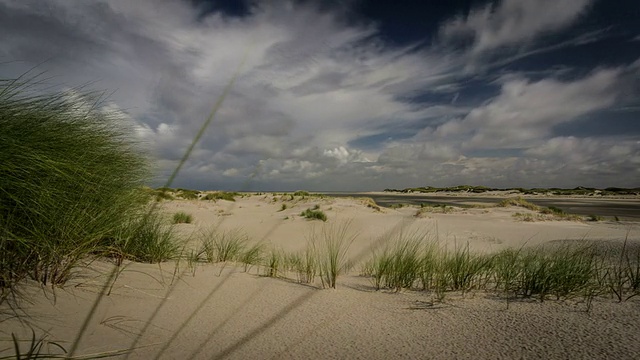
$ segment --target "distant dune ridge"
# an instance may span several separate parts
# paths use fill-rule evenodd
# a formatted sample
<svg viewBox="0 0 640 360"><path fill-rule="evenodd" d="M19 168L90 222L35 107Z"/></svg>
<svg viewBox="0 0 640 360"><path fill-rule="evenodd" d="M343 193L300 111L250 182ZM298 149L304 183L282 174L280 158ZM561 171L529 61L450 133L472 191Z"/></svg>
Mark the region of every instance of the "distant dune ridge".
<svg viewBox="0 0 640 360"><path fill-rule="evenodd" d="M451 187L434 187L430 186L399 189L385 189L384 192L417 193L471 193L480 194L489 192L496 193L505 193L527 195L544 195L549 196L554 195L571 196L569 195L592 196L606 196L629 195L636 196L640 195L640 187L634 188L629 188L609 187L602 189L580 186L573 188L524 188L519 187L507 188L494 188L483 186L460 185Z"/></svg>

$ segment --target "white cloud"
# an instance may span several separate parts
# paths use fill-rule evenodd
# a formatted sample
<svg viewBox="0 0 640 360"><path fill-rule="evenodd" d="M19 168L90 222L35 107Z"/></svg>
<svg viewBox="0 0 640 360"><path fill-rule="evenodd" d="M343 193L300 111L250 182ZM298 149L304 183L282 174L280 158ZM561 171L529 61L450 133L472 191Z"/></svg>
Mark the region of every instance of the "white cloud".
<svg viewBox="0 0 640 360"><path fill-rule="evenodd" d="M584 114L611 106L624 88L619 87L621 69L600 69L581 79L573 81L561 81L554 79L545 79L533 82L523 78L507 79L503 84L500 94L489 102L470 111L463 119L453 120L440 126L434 133L438 136L466 137L465 149L488 148L501 148L528 147L534 142L547 137L556 125L570 121Z"/></svg>
<svg viewBox="0 0 640 360"><path fill-rule="evenodd" d="M477 53L498 48L502 46L519 46L543 34L559 30L570 25L585 11L591 0L503 0L498 5L490 4L474 9L465 17L459 17L442 25L441 33L445 38L468 37L473 40L473 52Z"/></svg>

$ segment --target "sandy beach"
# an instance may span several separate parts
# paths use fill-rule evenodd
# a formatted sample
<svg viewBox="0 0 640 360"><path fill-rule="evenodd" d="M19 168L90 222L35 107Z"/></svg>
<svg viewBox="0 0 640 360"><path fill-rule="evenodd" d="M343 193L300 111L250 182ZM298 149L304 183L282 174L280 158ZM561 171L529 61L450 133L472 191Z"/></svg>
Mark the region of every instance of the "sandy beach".
<svg viewBox="0 0 640 360"><path fill-rule="evenodd" d="M361 274L363 265L391 234L418 231L442 248L453 249L468 245L471 252L487 254L510 248L533 247L551 242L575 241L619 244L626 238L629 243L640 241L640 224L636 222L550 220L546 221L522 221L513 214L534 212L518 207L423 209L419 207L379 208L364 199L316 197L295 198L270 193L237 197L235 201L176 200L159 202L162 212L170 216L180 211L193 215L193 223L175 225L184 242L185 252L196 248L201 234L211 228L246 233L250 243L263 242L269 247L292 253L304 250L311 238L325 227L347 226L354 239L346 253L353 266L337 279L337 289L323 289L319 280L306 284L298 283L295 273L284 271L278 278L266 277L258 264L247 269L240 263L191 263L183 259L157 265L124 262L108 295L103 297L79 342L78 356L130 350L119 358L142 359L228 358L233 359L493 359L497 358L548 359L633 359L640 355L640 296L621 302L608 296L597 297L588 305L583 297L558 300L514 299L509 302L491 291L449 292L443 300L430 291L375 289L370 278ZM109 260L95 260L63 287L52 290L29 282L21 288L25 300L2 305L0 356L12 354L11 332L28 341L32 329L68 349L75 340L82 325L114 266ZM316 205L328 216L327 222L304 219L299 213Z"/></svg>

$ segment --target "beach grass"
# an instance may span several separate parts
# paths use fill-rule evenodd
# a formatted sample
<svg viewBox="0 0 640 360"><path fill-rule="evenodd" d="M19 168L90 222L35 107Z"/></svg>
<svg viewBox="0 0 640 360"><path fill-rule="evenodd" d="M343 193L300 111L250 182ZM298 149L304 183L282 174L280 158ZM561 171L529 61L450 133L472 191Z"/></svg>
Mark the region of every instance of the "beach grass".
<svg viewBox="0 0 640 360"><path fill-rule="evenodd" d="M245 272L249 271L252 266L259 265L263 262L265 256L266 248L264 243L258 242L260 243L255 243L250 246L246 247L246 250L240 255L239 261L243 263Z"/></svg>
<svg viewBox="0 0 640 360"><path fill-rule="evenodd" d="M72 276L74 267L95 254L101 254L119 246L123 235L141 237L137 230L150 230L144 219L148 210L149 193L142 189L150 174L148 163L140 145L129 135L134 133L120 113L102 107L103 93L84 93L78 89L51 93L38 88L37 80L20 78L0 83L0 288L4 297L21 279L32 278L46 285L62 284Z"/></svg>
<svg viewBox="0 0 640 360"><path fill-rule="evenodd" d="M152 211L138 218L131 219L125 226L120 234L113 240L113 244L104 244L107 249L107 255L115 257L119 264L123 259L127 259L140 262L153 263L157 263L177 259L180 254L180 247L174 227L163 215L156 211Z"/></svg>
<svg viewBox="0 0 640 360"><path fill-rule="evenodd" d="M422 290L441 295L450 292L466 292L473 291L496 292L504 295L506 299L523 298L535 298L542 302L550 298L565 299L576 297L610 294L620 301L625 301L640 294L640 250L637 246L631 249L625 243L621 249L596 249L590 242L570 243L561 245L529 247L517 249L505 249L493 254L472 253L468 245L455 247L451 250L444 248L425 234L404 234L398 233L379 249L374 249L362 268L362 274L371 278L373 287L377 290L386 288L398 291L403 289Z"/></svg>
<svg viewBox="0 0 640 360"><path fill-rule="evenodd" d="M313 251L307 255L311 257L315 256L317 263L317 271L322 283L322 286L335 289L337 285L337 278L349 270L351 265L347 256L347 251L357 236L350 228L350 223L346 222L339 224L331 224L324 226L319 230L314 231L310 234L308 242L313 249Z"/></svg>
<svg viewBox="0 0 640 360"><path fill-rule="evenodd" d="M264 275L268 277L279 277L281 276L285 266L285 255L279 248L272 247L264 259Z"/></svg>
<svg viewBox="0 0 640 360"><path fill-rule="evenodd" d="M241 261L249 238L239 229L225 231L221 231L215 227L204 232L201 238L201 249L199 253L204 255L206 261L214 263L218 262ZM256 251L260 249L252 249Z"/></svg>
<svg viewBox="0 0 640 360"><path fill-rule="evenodd" d="M212 200L214 201L219 200L223 200L235 202L235 198L240 195L236 192L232 192L218 191L220 192L208 193L200 199L205 200Z"/></svg>
<svg viewBox="0 0 640 360"><path fill-rule="evenodd" d="M327 217L325 213L317 207L313 209L309 208L303 211L300 215L301 216L307 219L314 220L320 220L324 222L328 221L327 220Z"/></svg>
<svg viewBox="0 0 640 360"><path fill-rule="evenodd" d="M178 212L174 214L172 219L174 224L188 224L192 223L193 219L193 215L183 212Z"/></svg>

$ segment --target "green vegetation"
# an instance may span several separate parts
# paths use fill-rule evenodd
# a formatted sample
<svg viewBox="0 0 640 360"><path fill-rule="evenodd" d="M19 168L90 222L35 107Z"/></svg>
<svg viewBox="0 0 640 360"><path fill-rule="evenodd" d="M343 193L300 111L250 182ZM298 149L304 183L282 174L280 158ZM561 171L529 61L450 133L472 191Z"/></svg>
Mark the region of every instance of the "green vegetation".
<svg viewBox="0 0 640 360"><path fill-rule="evenodd" d="M317 266L313 271L314 275L316 269L320 277L323 287L336 288L337 280L338 276L349 270L351 264L348 261L347 252L356 235L349 232L349 222L344 224L333 226L324 226L319 233L317 232L312 233L309 242L313 250L308 250L307 257L306 266L314 266L317 262ZM309 258L314 258L315 254L315 261L311 264ZM307 276L312 272L307 268Z"/></svg>
<svg viewBox="0 0 640 360"><path fill-rule="evenodd" d="M376 211L381 211L380 205L379 207L372 198L359 198L361 202L369 208L370 208Z"/></svg>
<svg viewBox="0 0 640 360"><path fill-rule="evenodd" d="M185 189L177 189L177 196L183 199L188 200L197 200L199 199L200 191Z"/></svg>
<svg viewBox="0 0 640 360"><path fill-rule="evenodd" d="M281 205L281 209L279 210L280 212L286 210L287 208L287 204L282 203L284 204Z"/></svg>
<svg viewBox="0 0 640 360"><path fill-rule="evenodd" d="M401 190L395 189L384 189L385 192L391 192L414 193L425 193L448 192L461 192L482 193L488 191L497 190L482 186L458 185L460 186L438 188L440 187L433 187L429 186L425 187L407 188Z"/></svg>
<svg viewBox="0 0 640 360"><path fill-rule="evenodd" d="M19 280L30 277L44 284L58 285L67 281L74 267L91 261L93 256L114 255L120 264L124 257L150 261L161 261L172 257L175 246L172 230L148 203L154 194L156 200L173 199L174 190L166 188L154 193L143 186L148 176L147 160L129 134L135 133L117 111L102 109L102 93L79 94L76 88L63 93L43 94L49 85L37 78L0 79L0 304L14 291ZM76 352L101 301L106 296L111 279L116 278L119 271L115 266L79 330L68 351L57 344L46 340L46 335L37 340L34 332L27 353L22 354L19 340L12 334L17 358L76 358ZM238 68L176 168L167 181L167 187L172 183L230 91L239 73ZM132 350L127 349L100 354L88 354L81 358L95 358L122 355ZM41 352L44 343L58 348L63 354ZM146 329L146 324L130 348L135 348ZM198 258L192 253L186 257L193 260Z"/></svg>
<svg viewBox="0 0 640 360"><path fill-rule="evenodd" d="M408 205L400 203L394 203L396 204L391 204L389 207L392 209L397 209L402 208Z"/></svg>
<svg viewBox="0 0 640 360"><path fill-rule="evenodd" d="M301 253L295 254L295 255L290 262L290 268L298 274L298 281L302 283L312 283L317 275L319 265L319 261L317 251L314 246L309 246Z"/></svg>
<svg viewBox="0 0 640 360"><path fill-rule="evenodd" d="M556 299L576 297L584 297L590 299L599 294L610 294L623 301L640 294L640 246L630 247L626 241L621 248L606 248L593 243L566 243L515 250L507 249L494 254L477 254L470 251L468 247L456 247L452 252L439 247L424 235L415 234L400 234L394 237L380 250L375 250L363 267L363 275L371 277L374 288L406 289L420 289L433 292L441 300L447 291L459 291L466 292L472 290L495 291L504 294L507 300L514 298L536 298L543 302L551 296Z"/></svg>
<svg viewBox="0 0 640 360"><path fill-rule="evenodd" d="M301 190L299 190L294 192L293 196L307 197L310 196L309 192Z"/></svg>
<svg viewBox="0 0 640 360"><path fill-rule="evenodd" d="M416 280L423 278L423 265L428 265L431 259L426 259L427 251L423 251L424 244L422 236L416 233L409 236L399 233L393 244L387 244L385 248L380 252L374 252L369 267L369 271L374 279L374 284L377 290L384 286L398 290L404 288L412 288Z"/></svg>
<svg viewBox="0 0 640 360"><path fill-rule="evenodd" d="M593 221L595 222L599 221L602 221L603 219L602 217L597 215L592 214L587 217L588 222L589 221Z"/></svg>
<svg viewBox="0 0 640 360"><path fill-rule="evenodd" d="M451 187L434 187L430 186L400 189L384 189L385 192L418 193L453 192L478 193L483 193L489 191L507 191L516 193L520 193L524 195L546 195L569 196L577 195L584 196L611 196L640 195L640 188L624 188L610 187L603 189L592 188L579 186L571 189L553 188L533 188L529 189L521 188L493 188L482 186L459 185Z"/></svg>
<svg viewBox="0 0 640 360"><path fill-rule="evenodd" d="M247 235L238 230L221 232L214 228L204 234L201 241L202 243L199 254L203 254L207 262L222 262L248 260L244 255L244 250L248 241ZM249 256L255 256L256 248L252 248L251 251L255 253Z"/></svg>
<svg viewBox="0 0 640 360"><path fill-rule="evenodd" d="M566 215L566 211L565 213L564 210L554 206L550 206L548 207L539 209L542 214L550 214L555 215L562 216Z"/></svg>
<svg viewBox="0 0 640 360"><path fill-rule="evenodd" d="M114 240L110 240L104 241L104 248L107 249L107 254L115 258L119 265L123 259L127 259L140 262L157 263L178 258L181 249L177 243L173 225L169 224L164 217L154 211L137 218L132 219L123 229Z"/></svg>
<svg viewBox="0 0 640 360"><path fill-rule="evenodd" d="M529 222L537 221L556 220L581 221L585 219L581 216L567 213L563 210L554 206L546 207L541 207L527 201L521 197L503 199L497 206L501 207L514 206L522 207L537 212L537 214L525 213L516 213L512 216L522 221Z"/></svg>
<svg viewBox="0 0 640 360"><path fill-rule="evenodd" d="M253 265L258 265L264 260L265 246L263 243L256 243L246 249L243 254L239 257L239 261L243 263L245 272L247 272Z"/></svg>
<svg viewBox="0 0 640 360"><path fill-rule="evenodd" d="M283 253L279 250L273 247L265 259L265 264L264 268L265 272L265 276L270 277L279 277L281 273L281 268L283 267L284 259Z"/></svg>
<svg viewBox="0 0 640 360"><path fill-rule="evenodd" d="M192 215L184 212L178 212L174 214L173 219L173 223L175 224L179 224L184 223L188 224L192 223L193 219Z"/></svg>
<svg viewBox="0 0 640 360"><path fill-rule="evenodd" d="M310 208L308 208L299 215L301 216L311 220L315 219L324 221L325 223L327 221L327 217L325 213L320 210L314 210Z"/></svg>
<svg viewBox="0 0 640 360"><path fill-rule="evenodd" d="M538 206L525 200L524 198L520 197L516 197L514 198L510 198L504 199L499 202L497 206L501 207L516 206L525 208L534 211L540 211L541 208Z"/></svg>
<svg viewBox="0 0 640 360"><path fill-rule="evenodd" d="M120 244L133 242L135 238L147 238L146 231L165 230L152 226L153 218L147 215L149 194L142 189L148 173L147 161L131 136L132 132L117 112L104 110L100 105L101 93L79 94L75 91L50 94L36 93L38 84L18 79L0 81L0 281L1 301L22 278L30 277L44 284L63 284L72 274L73 268L96 254L112 253L114 248L129 253L130 247L121 248ZM147 256L129 255L149 261L163 257L156 254Z"/></svg>
<svg viewBox="0 0 640 360"><path fill-rule="evenodd" d="M218 192L206 194L202 199L203 200L214 200L214 201L218 200L235 201L235 197L240 196L240 194L236 192L227 192L221 191L223 192Z"/></svg>
<svg viewBox="0 0 640 360"><path fill-rule="evenodd" d="M160 188L152 191L152 195L153 195L156 201L168 200L169 201L174 200L175 198L171 189L164 188Z"/></svg>
<svg viewBox="0 0 640 360"><path fill-rule="evenodd" d="M441 213L445 214L453 212L454 208L454 207L444 204L422 203L420 205L420 210L419 208L415 215L416 217L420 217L425 213Z"/></svg>

